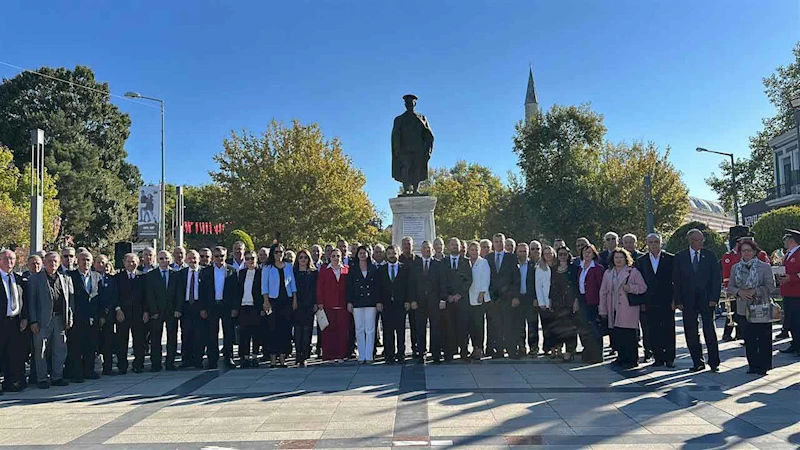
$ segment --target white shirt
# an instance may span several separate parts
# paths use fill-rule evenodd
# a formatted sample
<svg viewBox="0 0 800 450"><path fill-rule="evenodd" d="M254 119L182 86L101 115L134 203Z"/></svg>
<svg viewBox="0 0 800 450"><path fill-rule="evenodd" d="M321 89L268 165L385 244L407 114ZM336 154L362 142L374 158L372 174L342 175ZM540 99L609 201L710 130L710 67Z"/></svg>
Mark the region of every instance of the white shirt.
<svg viewBox="0 0 800 450"><path fill-rule="evenodd" d="M332 270L334 274L337 281L337 283L340 279L341 273L341 266L334 267L332 264L328 264L328 266L327 267Z"/></svg>
<svg viewBox="0 0 800 450"><path fill-rule="evenodd" d="M13 317L18 315L21 310L21 305L19 301L17 286L14 282L13 275L0 270L0 274L2 275L2 280L7 296L7 304L6 317Z"/></svg>
<svg viewBox="0 0 800 450"><path fill-rule="evenodd" d="M190 293L192 281L192 277L194 274L194 290L195 300L198 300L199 296L199 275L198 271L193 269L189 268L187 275L187 279L185 295L185 301L190 301Z"/></svg>
<svg viewBox="0 0 800 450"><path fill-rule="evenodd" d="M593 260L588 267L584 267L585 261L581 259L580 267L581 265L581 272L579 278L579 289L581 294L586 294L585 284L585 280L589 270L595 266L595 262Z"/></svg>
<svg viewBox="0 0 800 450"><path fill-rule="evenodd" d="M237 272L245 268L245 261L246 260L242 259L241 263L237 262L234 257L232 260L232 266L235 268Z"/></svg>
<svg viewBox="0 0 800 450"><path fill-rule="evenodd" d="M660 259L660 251L657 255L653 256L652 252L648 252L651 263L653 270L653 272L657 274L658 267Z"/></svg>
<svg viewBox="0 0 800 450"><path fill-rule="evenodd" d="M479 295L482 291L484 294L483 303L492 301L489 294L489 286L491 275L491 270L488 262L485 258L478 257L474 264L472 264L472 272L473 280L469 290L469 299L471 307L479 305L478 300Z"/></svg>
<svg viewBox="0 0 800 450"><path fill-rule="evenodd" d="M451 256L450 259L450 268L453 269L453 268L457 269L458 267L458 262L459 258L456 256Z"/></svg>
<svg viewBox="0 0 800 450"><path fill-rule="evenodd" d="M227 275L227 271L225 265L218 267L215 263L213 266L215 290L215 300L219 302L223 300L224 287L225 279Z"/></svg>
<svg viewBox="0 0 800 450"><path fill-rule="evenodd" d="M243 306L254 306L254 300L252 294L252 290L253 286L254 278L256 272L255 268L247 270L244 286L244 294L240 304Z"/></svg>

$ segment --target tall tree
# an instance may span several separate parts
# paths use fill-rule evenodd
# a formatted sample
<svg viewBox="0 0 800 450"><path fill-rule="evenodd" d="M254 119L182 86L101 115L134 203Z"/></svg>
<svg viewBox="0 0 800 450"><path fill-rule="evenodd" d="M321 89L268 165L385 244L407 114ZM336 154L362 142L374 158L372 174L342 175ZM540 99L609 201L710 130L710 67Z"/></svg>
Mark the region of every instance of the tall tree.
<svg viewBox="0 0 800 450"><path fill-rule="evenodd" d="M578 237L585 236L595 243L606 231L632 232L641 237L645 231L645 205L643 181L645 175L651 175L656 229L669 231L679 225L688 210L688 191L679 173L669 161L669 148L661 155L655 145L638 143L628 144L616 144L605 141L606 129L600 115L594 112L586 105L565 107L556 105L545 114L532 117L530 121L517 127L514 150L519 157L522 179L513 183L514 203L510 218L517 211L530 215L539 229L530 234L534 237L541 236L551 239L559 236L571 242Z"/></svg>
<svg viewBox="0 0 800 450"><path fill-rule="evenodd" d="M233 133L223 143L223 151L214 157L220 168L210 175L222 191L221 208L224 219L234 226L248 231L256 242L269 242L278 232L282 242L296 248L344 237L370 242L379 231L373 224L377 214L364 189L365 179L363 173L352 165L351 159L344 154L340 140L335 138L327 140L317 124L304 125L295 120L288 126L273 120L264 133L258 136L249 132Z"/></svg>
<svg viewBox="0 0 800 450"><path fill-rule="evenodd" d="M75 69L43 67L37 71L49 77L45 77L26 71L11 79L4 79L0 87L0 142L13 149L15 166L21 169L30 159L29 131L37 128L44 129L46 138L45 163L50 173L57 176L58 197L63 211L60 234L74 237L82 245L103 248L115 241L130 238L136 218L136 191L141 183L139 169L124 160L127 155L124 144L129 135L130 118L109 101L109 88L107 83L97 82L91 68L76 65ZM52 78L67 80L74 84L63 83Z"/></svg>
<svg viewBox="0 0 800 450"><path fill-rule="evenodd" d="M794 113L790 101L800 96L800 42L797 42L792 50L793 60L790 64L778 67L773 74L763 80L766 95L776 110L776 115L762 119L763 129L750 138L750 159L737 158L736 164L737 180L736 188L742 204L759 201L765 198L769 190L774 184L774 157L768 143L771 139L795 128ZM726 210L733 211L733 192L731 186L731 163L727 160L720 163L721 177L713 174L704 181L715 191Z"/></svg>
<svg viewBox="0 0 800 450"><path fill-rule="evenodd" d="M8 148L0 146L0 247L26 247L30 245L30 189L31 177L29 164L24 166L22 171L18 170L13 163L13 155ZM55 179L45 170L43 192L43 236L45 245L53 243L57 237L59 218L61 212L59 202L56 198L58 193Z"/></svg>
<svg viewBox="0 0 800 450"><path fill-rule="evenodd" d="M493 232L502 231L507 232L502 214L510 197L510 191L488 167L460 160L451 168L430 169L429 178L421 187L423 191L438 199L435 212L437 234L443 238L454 237L469 239L488 237Z"/></svg>

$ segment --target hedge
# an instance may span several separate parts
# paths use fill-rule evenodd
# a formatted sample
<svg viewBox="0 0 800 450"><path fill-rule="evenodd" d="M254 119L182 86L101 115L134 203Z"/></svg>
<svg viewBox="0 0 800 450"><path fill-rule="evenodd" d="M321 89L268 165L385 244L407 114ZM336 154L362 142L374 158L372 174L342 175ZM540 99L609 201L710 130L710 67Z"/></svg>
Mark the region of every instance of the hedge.
<svg viewBox="0 0 800 450"><path fill-rule="evenodd" d="M800 228L800 206L787 206L769 212L763 215L754 225L751 230L755 235L756 241L761 248L771 254L774 250L783 248L783 244L782 237L786 228L796 229Z"/></svg>
<svg viewBox="0 0 800 450"><path fill-rule="evenodd" d="M676 253L681 250L688 249L689 245L688 240L686 235L688 231L695 228L699 230L704 234L705 238L704 248L713 251L718 260L727 252L727 248L721 235L708 227L705 223L695 221L684 224L673 232L667 243L666 250L671 253Z"/></svg>

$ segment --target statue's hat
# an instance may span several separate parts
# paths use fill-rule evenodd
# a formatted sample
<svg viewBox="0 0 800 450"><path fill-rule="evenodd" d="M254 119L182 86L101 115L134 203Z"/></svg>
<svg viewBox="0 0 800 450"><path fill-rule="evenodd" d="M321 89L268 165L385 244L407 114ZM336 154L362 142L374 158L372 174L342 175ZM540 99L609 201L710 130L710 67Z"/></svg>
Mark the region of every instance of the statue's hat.
<svg viewBox="0 0 800 450"><path fill-rule="evenodd" d="M419 98L415 95L413 94L407 94L403 96L403 99L406 100L410 98L411 99L416 100Z"/></svg>

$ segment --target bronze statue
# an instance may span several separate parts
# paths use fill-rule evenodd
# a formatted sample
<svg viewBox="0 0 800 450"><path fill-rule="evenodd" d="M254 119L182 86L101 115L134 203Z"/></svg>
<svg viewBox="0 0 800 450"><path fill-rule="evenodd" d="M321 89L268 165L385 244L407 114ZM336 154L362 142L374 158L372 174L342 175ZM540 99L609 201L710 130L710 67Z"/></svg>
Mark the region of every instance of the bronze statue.
<svg viewBox="0 0 800 450"><path fill-rule="evenodd" d="M392 177L397 181L403 184L403 195L420 195L418 190L420 182L428 179L428 162L432 154L434 137L429 124L425 116L415 111L417 96L410 94L403 96L406 108L406 112L395 118L392 133Z"/></svg>

